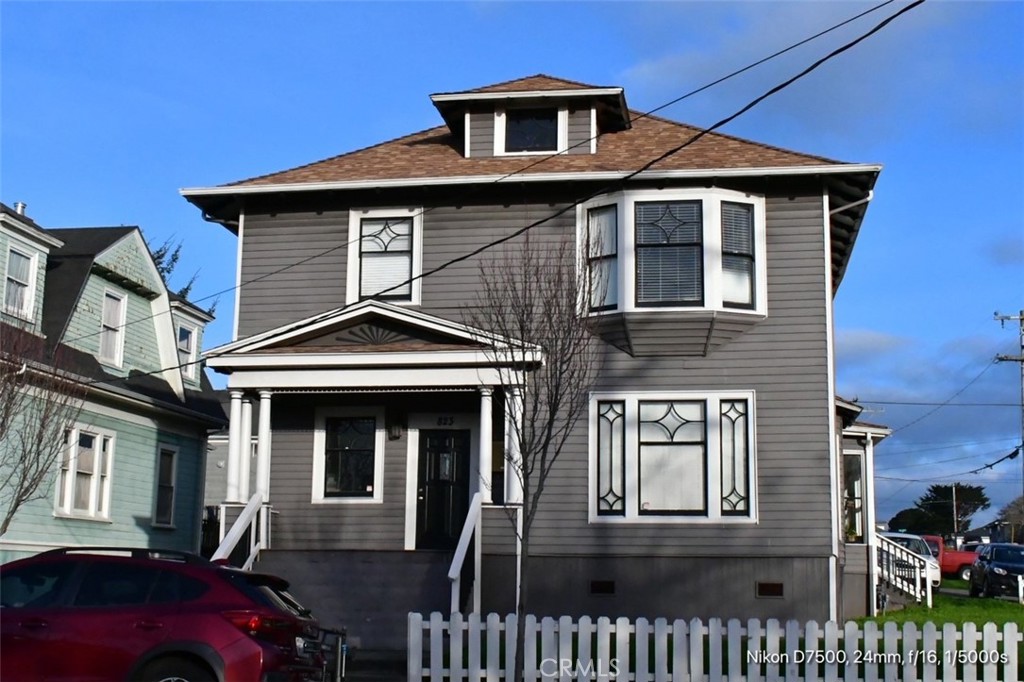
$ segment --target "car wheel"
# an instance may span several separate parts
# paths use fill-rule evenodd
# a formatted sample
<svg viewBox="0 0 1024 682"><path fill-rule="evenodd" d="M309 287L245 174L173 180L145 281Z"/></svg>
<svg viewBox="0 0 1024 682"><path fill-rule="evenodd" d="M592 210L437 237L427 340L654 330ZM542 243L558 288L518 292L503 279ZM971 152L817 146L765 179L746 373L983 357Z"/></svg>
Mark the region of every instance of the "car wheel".
<svg viewBox="0 0 1024 682"><path fill-rule="evenodd" d="M959 578L965 581L969 581L971 576L971 566L965 566L960 569L959 574Z"/></svg>
<svg viewBox="0 0 1024 682"><path fill-rule="evenodd" d="M975 585L972 580L969 585L969 596L975 598L980 595L980 591Z"/></svg>
<svg viewBox="0 0 1024 682"><path fill-rule="evenodd" d="M147 682L216 682L215 676L204 666L190 660L181 658L164 658L153 663L146 667L143 679Z"/></svg>

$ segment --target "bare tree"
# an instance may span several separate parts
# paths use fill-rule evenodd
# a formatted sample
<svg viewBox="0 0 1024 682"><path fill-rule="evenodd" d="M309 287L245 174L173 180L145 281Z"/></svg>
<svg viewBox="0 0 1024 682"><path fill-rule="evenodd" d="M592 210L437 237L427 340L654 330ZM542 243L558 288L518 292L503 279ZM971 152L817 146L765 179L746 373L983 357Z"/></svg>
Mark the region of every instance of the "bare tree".
<svg viewBox="0 0 1024 682"><path fill-rule="evenodd" d="M46 484L52 477L66 443L66 434L78 416L85 393L85 387L62 365L66 352L61 346L49 350L44 339L28 331L0 322L0 516L0 536L6 534L17 512L28 502L47 497L51 492Z"/></svg>
<svg viewBox="0 0 1024 682"><path fill-rule="evenodd" d="M475 307L466 311L469 324L501 336L511 343L495 345L489 353L492 366L499 372L506 394L513 396L506 424L516 448L505 449L505 479L512 477L521 491L520 507L508 506L520 546L518 572L520 579L516 608L518 619L515 679L521 679L523 668L524 619L528 608L531 531L546 489L547 481L581 418L586 414L590 392L598 372L600 351L582 312L589 298L586 272L577 266L575 245L560 237L530 240L529 236L522 244L481 265L481 282Z"/></svg>

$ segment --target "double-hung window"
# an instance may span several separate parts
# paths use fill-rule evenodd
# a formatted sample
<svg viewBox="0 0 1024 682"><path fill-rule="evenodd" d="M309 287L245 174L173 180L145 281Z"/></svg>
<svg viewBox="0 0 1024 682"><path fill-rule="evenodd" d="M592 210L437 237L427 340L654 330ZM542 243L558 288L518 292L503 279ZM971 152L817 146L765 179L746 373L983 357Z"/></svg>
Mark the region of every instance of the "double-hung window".
<svg viewBox="0 0 1024 682"><path fill-rule="evenodd" d="M617 254L618 248L617 209L615 205L591 208L587 210L587 281L590 311L608 310L615 307L615 303L618 299L618 259Z"/></svg>
<svg viewBox="0 0 1024 682"><path fill-rule="evenodd" d="M101 313L99 358L101 362L112 365L120 366L122 362L124 339L124 331L126 308L126 298L123 294L107 290L104 294Z"/></svg>
<svg viewBox="0 0 1024 682"><path fill-rule="evenodd" d="M675 519L683 522L752 520L755 516L754 463L754 396L749 391L700 394L691 392L594 394L590 412L591 483L590 514L591 522L663 522Z"/></svg>
<svg viewBox="0 0 1024 682"><path fill-rule="evenodd" d="M184 375L189 378L194 378L196 375L196 329L187 325L182 324L177 327L177 343L178 361Z"/></svg>
<svg viewBox="0 0 1024 682"><path fill-rule="evenodd" d="M642 306L677 306L704 305L704 263L702 201L671 201L667 202L636 202L634 210L636 275L636 304Z"/></svg>
<svg viewBox="0 0 1024 682"><path fill-rule="evenodd" d="M30 255L11 247L7 254L7 264L4 295L4 308L7 313L23 318L31 318L33 313L34 295L34 282L35 258Z"/></svg>
<svg viewBox="0 0 1024 682"><path fill-rule="evenodd" d="M317 503L378 502L382 500L384 450L386 439L383 411L375 408L323 408L317 411L315 419L313 480L312 502Z"/></svg>
<svg viewBox="0 0 1024 682"><path fill-rule="evenodd" d="M754 307L755 301L754 219L754 208L752 204L722 201L721 206L722 261L722 304L727 307Z"/></svg>
<svg viewBox="0 0 1024 682"><path fill-rule="evenodd" d="M110 483L114 450L114 434L102 430L76 426L66 432L57 490L56 510L59 514L104 519L109 517Z"/></svg>
<svg viewBox="0 0 1024 682"><path fill-rule="evenodd" d="M349 240L349 256L346 300L350 303L370 298L416 304L420 302L420 280L422 257L422 208L350 211L349 227L354 238Z"/></svg>
<svg viewBox="0 0 1024 682"><path fill-rule="evenodd" d="M156 492L153 520L153 524L159 526L174 526L174 514L177 468L178 449L173 445L160 444L157 451Z"/></svg>

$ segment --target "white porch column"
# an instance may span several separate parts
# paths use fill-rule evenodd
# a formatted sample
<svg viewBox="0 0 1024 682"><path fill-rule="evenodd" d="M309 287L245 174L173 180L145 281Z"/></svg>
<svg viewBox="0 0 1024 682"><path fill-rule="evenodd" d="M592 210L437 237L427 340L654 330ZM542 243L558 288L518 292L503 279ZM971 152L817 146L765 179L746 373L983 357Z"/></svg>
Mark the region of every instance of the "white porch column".
<svg viewBox="0 0 1024 682"><path fill-rule="evenodd" d="M522 465L519 435L522 422L522 394L520 386L506 386L505 391L506 398L505 413L505 496L506 504L517 504L522 503L523 492L521 479Z"/></svg>
<svg viewBox="0 0 1024 682"><path fill-rule="evenodd" d="M241 417L241 404L242 392L233 390L230 394L229 427L229 445L227 463L227 471L226 502L241 502L239 487L241 459L240 454L240 443L242 430Z"/></svg>
<svg viewBox="0 0 1024 682"><path fill-rule="evenodd" d="M239 493L240 501L247 502L250 496L250 482L252 450L252 402L250 398L244 396L241 405L241 433L240 442Z"/></svg>
<svg viewBox="0 0 1024 682"><path fill-rule="evenodd" d="M271 444L271 391L259 391L260 399L258 421L257 461L256 482L256 491L262 494L264 502L268 501L269 495Z"/></svg>
<svg viewBox="0 0 1024 682"><path fill-rule="evenodd" d="M484 505L492 502L491 484L492 476L492 401L493 389L489 387L479 387L481 398L480 404L479 451L478 468L479 474L478 489L481 493L481 500Z"/></svg>

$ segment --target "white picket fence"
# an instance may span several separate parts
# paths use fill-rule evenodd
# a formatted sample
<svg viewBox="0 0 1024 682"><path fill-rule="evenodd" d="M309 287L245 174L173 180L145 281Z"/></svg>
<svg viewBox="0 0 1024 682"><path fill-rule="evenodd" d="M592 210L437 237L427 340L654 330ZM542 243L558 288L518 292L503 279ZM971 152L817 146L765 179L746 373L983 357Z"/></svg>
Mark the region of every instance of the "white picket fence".
<svg viewBox="0 0 1024 682"><path fill-rule="evenodd" d="M582 617L578 620L526 617L524 682L542 679L609 682L711 682L798 681L856 682L867 681L1004 682L1021 680L1022 669L1019 654L1024 636L1016 623L954 626L885 623L881 629L876 623L809 623L749 620L744 623L738 620L638 620ZM516 616L453 614L449 620L436 611L427 620L415 612L408 615L408 681L492 682L513 679Z"/></svg>

